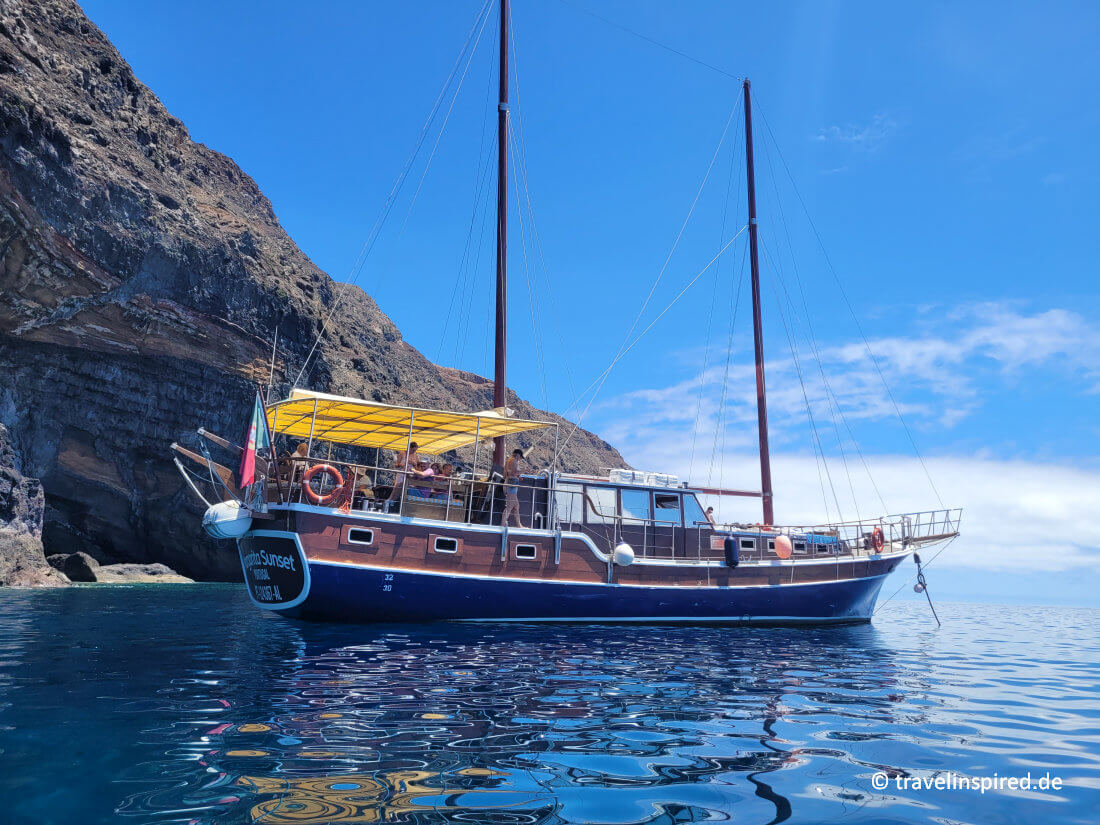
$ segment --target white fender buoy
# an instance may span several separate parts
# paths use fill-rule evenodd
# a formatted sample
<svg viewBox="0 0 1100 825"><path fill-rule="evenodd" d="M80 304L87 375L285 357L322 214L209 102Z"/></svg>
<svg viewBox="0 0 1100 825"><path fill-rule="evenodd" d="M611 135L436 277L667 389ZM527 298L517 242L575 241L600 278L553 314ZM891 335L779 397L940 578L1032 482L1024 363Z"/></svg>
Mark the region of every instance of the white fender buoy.
<svg viewBox="0 0 1100 825"><path fill-rule="evenodd" d="M775 540L775 551L777 556L781 559L789 559L793 551L793 546L789 537L785 535L778 535Z"/></svg>
<svg viewBox="0 0 1100 825"><path fill-rule="evenodd" d="M203 517L202 526L211 537L218 539L238 539L247 533L251 527L252 519L250 511L242 506L236 501L223 501L209 507Z"/></svg>
<svg viewBox="0 0 1100 825"><path fill-rule="evenodd" d="M625 542L621 542L614 549L612 558L615 564L621 566L628 566L634 562L635 558L635 554L631 546Z"/></svg>

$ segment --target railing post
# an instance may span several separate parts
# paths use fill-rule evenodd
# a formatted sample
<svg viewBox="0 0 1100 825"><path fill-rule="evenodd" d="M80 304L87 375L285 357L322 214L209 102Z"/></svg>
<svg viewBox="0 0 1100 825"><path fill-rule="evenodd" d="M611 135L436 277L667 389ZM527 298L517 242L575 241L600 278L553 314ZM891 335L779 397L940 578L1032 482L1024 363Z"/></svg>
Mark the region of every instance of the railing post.
<svg viewBox="0 0 1100 825"><path fill-rule="evenodd" d="M311 418L311 425L307 448L307 458L312 452L312 443L313 443L318 405L318 399L315 398L314 405L313 414Z"/></svg>

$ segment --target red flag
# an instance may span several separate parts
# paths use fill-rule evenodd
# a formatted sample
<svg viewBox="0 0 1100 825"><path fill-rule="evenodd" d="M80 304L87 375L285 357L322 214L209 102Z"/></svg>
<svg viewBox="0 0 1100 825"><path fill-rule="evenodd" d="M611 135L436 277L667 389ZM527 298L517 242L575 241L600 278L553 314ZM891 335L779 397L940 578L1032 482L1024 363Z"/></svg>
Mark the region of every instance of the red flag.
<svg viewBox="0 0 1100 825"><path fill-rule="evenodd" d="M257 450L269 447L271 442L268 430L265 411L261 398L257 393L239 472L241 488L256 482L255 471Z"/></svg>

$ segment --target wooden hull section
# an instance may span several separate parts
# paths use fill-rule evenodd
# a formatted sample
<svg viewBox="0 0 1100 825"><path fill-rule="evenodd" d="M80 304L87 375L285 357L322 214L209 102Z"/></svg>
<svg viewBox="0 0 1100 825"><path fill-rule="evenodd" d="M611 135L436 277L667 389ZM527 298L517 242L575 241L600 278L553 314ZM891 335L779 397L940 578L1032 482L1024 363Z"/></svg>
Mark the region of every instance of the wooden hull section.
<svg viewBox="0 0 1100 825"><path fill-rule="evenodd" d="M869 621L884 579L908 554L789 561L763 561L732 568L713 558L640 559L630 566L615 566L594 542L584 534L459 525L404 518L372 518L299 509L282 513L238 542L249 592L257 605L297 619L350 622L501 621L628 622L823 623Z"/></svg>

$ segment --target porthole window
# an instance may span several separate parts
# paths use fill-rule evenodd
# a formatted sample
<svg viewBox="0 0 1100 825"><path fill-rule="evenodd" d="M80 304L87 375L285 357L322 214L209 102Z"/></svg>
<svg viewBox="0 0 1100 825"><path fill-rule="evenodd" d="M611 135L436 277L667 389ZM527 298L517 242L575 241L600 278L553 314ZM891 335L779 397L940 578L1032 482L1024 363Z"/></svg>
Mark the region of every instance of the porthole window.
<svg viewBox="0 0 1100 825"><path fill-rule="evenodd" d="M367 545L374 545L374 529L352 528L348 530L347 538L347 542L352 544Z"/></svg>
<svg viewBox="0 0 1100 825"><path fill-rule="evenodd" d="M459 544L458 539L446 537L435 537L434 542L434 548L435 552L452 554L457 552L459 548Z"/></svg>
<svg viewBox="0 0 1100 825"><path fill-rule="evenodd" d="M537 547L532 544L516 544L514 550L516 559L523 560L534 560L537 556Z"/></svg>

